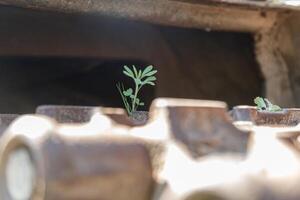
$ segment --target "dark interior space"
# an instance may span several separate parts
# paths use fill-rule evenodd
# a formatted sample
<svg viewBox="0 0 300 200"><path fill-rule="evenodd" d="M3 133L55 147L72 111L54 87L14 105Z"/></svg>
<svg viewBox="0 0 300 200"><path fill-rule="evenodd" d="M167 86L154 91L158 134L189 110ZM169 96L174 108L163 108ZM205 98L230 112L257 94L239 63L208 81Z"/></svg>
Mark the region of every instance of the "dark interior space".
<svg viewBox="0 0 300 200"><path fill-rule="evenodd" d="M169 79L162 79L162 85L166 87L163 91L167 91L169 96L174 96L184 98L204 99L225 101L231 106L242 104L253 104L253 97L264 94L264 80L255 57L254 42L251 34L233 32L207 31L192 29L187 29L164 27L159 27L164 39L170 48L174 58L174 63L171 67L163 66L169 70L163 70L163 76ZM172 85L176 85L176 90Z"/></svg>
<svg viewBox="0 0 300 200"><path fill-rule="evenodd" d="M254 42L251 34L235 32L223 32L163 26L105 16L82 14L66 14L28 10L4 6L0 8L0 47L0 113L23 113L34 112L36 106L43 104L96 105L118 107L123 106L115 85L117 81L123 81L127 86L132 82L122 74L122 66L134 64L140 67L144 67L150 64L158 69L157 84L154 88L147 86L143 89L141 94L146 106L142 109L147 109L151 101L156 97L169 97L220 100L227 102L229 106L240 104L252 104L255 96L262 95L264 82L254 54Z"/></svg>
<svg viewBox="0 0 300 200"><path fill-rule="evenodd" d="M0 68L0 80L2 96L0 103L1 111L8 112L12 111L19 113L34 112L36 106L44 104L59 105L74 105L97 106L122 107L122 101L116 87L116 82L122 82L125 86L134 88L133 81L122 73L124 63L129 66L134 65L141 68L147 66L146 63L135 61L109 61L93 59L75 58L59 58L55 57L47 58L37 58L16 57L12 58L0 58L1 67ZM140 92L140 97L145 102L145 106L140 109L147 109L154 98L155 92L155 87L151 87L145 86Z"/></svg>

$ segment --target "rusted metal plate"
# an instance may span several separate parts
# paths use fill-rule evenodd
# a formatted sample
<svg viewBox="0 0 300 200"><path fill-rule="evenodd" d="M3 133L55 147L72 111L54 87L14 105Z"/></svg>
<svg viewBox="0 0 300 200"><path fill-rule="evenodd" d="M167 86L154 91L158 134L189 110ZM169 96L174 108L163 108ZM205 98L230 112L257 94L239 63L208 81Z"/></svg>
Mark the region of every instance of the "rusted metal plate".
<svg viewBox="0 0 300 200"><path fill-rule="evenodd" d="M292 0L274 0L276 1L268 0L203 0L199 1L195 0L177 0L175 1L180 1L194 3L204 4L208 4L222 6L237 6L244 7L250 9L259 8L278 9L291 9L298 10L299 8L300 3L298 1Z"/></svg>
<svg viewBox="0 0 300 200"><path fill-rule="evenodd" d="M244 7L250 9L259 9L263 8L270 9L298 9L297 2L289 0L282 1L256 0L200 0L202 1L194 0L172 0L152 1L130 0L122 1L126 4L132 3L149 6L150 10L153 5L159 5L166 4L171 5L177 2L182 2L197 5L225 6L229 6ZM109 1L111 5L111 7L115 7L117 2L114 0L110 1L102 0L92 0L88 1L76 0L58 0L44 1L40 0L36 1L12 0L1 0L0 3L7 5L11 5L24 6L30 8L49 9L55 9L63 11L71 10L84 11L92 11L98 8L105 7ZM121 4L122 6L122 2L118 2ZM133 4L130 6L134 6ZM94 8L91 6L95 6Z"/></svg>
<svg viewBox="0 0 300 200"><path fill-rule="evenodd" d="M61 11L66 12L80 12L97 13L102 15L113 16L150 22L169 25L185 27L191 27L208 29L240 31L255 32L267 27L271 27L275 20L277 11L272 8L288 9L295 8L274 4L266 4L250 1L191 1L193 2L185 1L170 0L158 1L128 0L124 1L114 0L92 0L88 1L76 0L27 1L21 0L0 0L0 4L7 5L18 6L35 9Z"/></svg>
<svg viewBox="0 0 300 200"><path fill-rule="evenodd" d="M259 111L255 108L257 107L249 106L238 106L234 107L231 113L234 121L249 121L253 122L258 125L273 125L290 126L294 126L300 123L300 109L295 108L285 109L283 111L275 112Z"/></svg>
<svg viewBox="0 0 300 200"><path fill-rule="evenodd" d="M171 138L173 138L184 145L195 157L203 156L212 153L229 152L242 153L246 153L249 136L249 133L238 130L233 124L227 112L227 105L223 102L180 99L172 99L162 98L154 101L149 112L154 113L153 120L154 122L156 118L161 121L160 114L165 116L164 122L168 124L169 130L167 130Z"/></svg>

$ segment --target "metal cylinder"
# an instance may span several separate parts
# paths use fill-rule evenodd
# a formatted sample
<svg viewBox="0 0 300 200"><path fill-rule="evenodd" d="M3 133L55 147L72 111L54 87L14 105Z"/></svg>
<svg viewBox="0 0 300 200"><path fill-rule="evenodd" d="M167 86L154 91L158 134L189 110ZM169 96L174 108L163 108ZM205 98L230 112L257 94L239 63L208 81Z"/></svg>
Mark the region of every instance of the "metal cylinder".
<svg viewBox="0 0 300 200"><path fill-rule="evenodd" d="M10 124L12 121L16 119L19 115L15 114L0 114L0 137L2 134Z"/></svg>
<svg viewBox="0 0 300 200"><path fill-rule="evenodd" d="M1 199L8 199L12 200L25 199L39 200L42 199L79 199L132 200L146 200L150 199L152 187L152 170L151 163L148 152L145 146L135 139L127 136L118 136L110 133L110 126L104 121L101 126L105 128L100 130L96 127L90 127L90 125L58 125L50 119L40 116L23 116L16 121L9 129L4 136L2 143L2 148L0 160L1 170L1 175L2 195Z"/></svg>

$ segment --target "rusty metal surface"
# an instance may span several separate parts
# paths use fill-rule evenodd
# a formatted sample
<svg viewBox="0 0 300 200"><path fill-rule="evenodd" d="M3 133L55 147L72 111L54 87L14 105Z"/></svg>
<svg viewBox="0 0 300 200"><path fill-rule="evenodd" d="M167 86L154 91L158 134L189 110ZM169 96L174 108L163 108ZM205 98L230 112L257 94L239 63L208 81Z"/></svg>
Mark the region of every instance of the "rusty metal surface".
<svg viewBox="0 0 300 200"><path fill-rule="evenodd" d="M117 3L124 5L123 3L127 4L142 4L146 6L152 6L156 4L159 5L163 4L167 4L172 5L172 3L181 2L197 5L226 6L233 6L242 7L250 9L259 9L263 8L270 9L296 9L299 7L294 5L283 2L268 1L244 0L200 0L202 1L194 0L169 0L155 1L127 0L122 2L101 0L92 0L88 1L76 0L51 0L43 1L39 0L37 1L29 0L31 1L19 0L1 0L0 3L7 5L23 6L28 8L51 9L55 9L61 11L69 11L67 10L76 11L92 11L103 4L103 8L109 1L112 7L116 6Z"/></svg>
<svg viewBox="0 0 300 200"><path fill-rule="evenodd" d="M84 123L89 122L91 118L95 112L100 112L108 116L117 123L129 126L140 126L146 124L148 119L148 112L144 111L139 111L131 117L128 116L126 112L122 109L103 107L81 106L76 106L54 105L41 105L43 106L38 106L36 110L36 114L43 115L50 117L60 123Z"/></svg>
<svg viewBox="0 0 300 200"><path fill-rule="evenodd" d="M56 120L60 123L81 123L88 122L93 114L93 110L97 107L81 106L66 106L60 105L62 106L56 105L45 105L37 107L36 112L38 114L47 116L52 118Z"/></svg>
<svg viewBox="0 0 300 200"><path fill-rule="evenodd" d="M94 110L95 113L101 113L106 115L107 116L116 123L119 124L128 126L132 127L135 126L135 125L132 120L128 117L128 115L124 109L117 108L99 107Z"/></svg>
<svg viewBox="0 0 300 200"><path fill-rule="evenodd" d="M150 194L152 190L152 173L151 166L147 150L140 142L133 138L114 135L110 129L101 129L106 126L104 121L98 120L96 124L83 126L78 125L66 125L59 128L52 121L47 118L30 116L25 116L16 121L4 139L2 144L5 150L2 153L2 159L6 161L11 152L21 147L25 146L30 152L34 163L35 177L34 184L34 190L28 199L104 199L112 200L114 199L125 200L149 200ZM10 199L11 193L6 189L1 199ZM36 126L47 127L46 129L41 128L35 129ZM1 175L6 175L3 171Z"/></svg>
<svg viewBox="0 0 300 200"><path fill-rule="evenodd" d="M293 4L283 0L284 1L260 0L203 0L199 1L195 0L175 0L178 1L193 3L196 3L212 5L225 6L237 6L246 8L251 9L259 8L276 9L291 9L298 10L299 8L300 7L296 4L296 0L294 4Z"/></svg>
<svg viewBox="0 0 300 200"><path fill-rule="evenodd" d="M232 113L231 112L234 121L249 121L253 122L258 125L272 125L291 126L295 126L299 124L300 120L300 109L295 108L285 109L283 111L277 112L257 111L256 107L248 106L237 106L233 108Z"/></svg>
<svg viewBox="0 0 300 200"><path fill-rule="evenodd" d="M191 27L218 30L225 30L238 31L255 32L273 25L276 17L277 11L270 8L281 8L284 10L290 7L268 5L253 2L248 3L229 1L210 1L186 2L170 0L160 1L153 1L131 0L124 1L112 0L93 0L89 1L73 0L32 1L16 0L1 0L0 3L4 5L8 5L45 10L50 10L68 12L82 12L95 13L103 15L120 17L129 19L140 20L154 23L185 27Z"/></svg>
<svg viewBox="0 0 300 200"><path fill-rule="evenodd" d="M247 145L249 137L248 133L240 131L235 127L234 127L230 118L227 112L227 105L222 102L214 101L209 101L178 99L169 99L165 98L163 99L158 99L154 101L151 107L150 112L156 113L156 115L161 115L157 112L167 113L165 123L169 123L169 135L187 148L194 157L199 157L213 153L224 152L246 153Z"/></svg>
<svg viewBox="0 0 300 200"><path fill-rule="evenodd" d="M134 111L130 117L130 118L134 125L143 125L147 123L149 116L148 117L149 113L150 112L144 111Z"/></svg>
<svg viewBox="0 0 300 200"><path fill-rule="evenodd" d="M259 113L252 107L235 107L233 115L235 120L250 121L257 118L265 120L259 127L255 123L235 125L229 116L225 102L181 99L159 98L152 103L149 120L145 126L133 126L128 124L124 117L124 110L108 108L98 108L88 123L62 124L41 116L34 116L30 115L21 117L12 124L2 139L2 149L0 155L1 175L5 174L7 159L11 154L20 147L27 147L34 161L37 185L43 187L36 187L33 194L43 196L31 196L32 200L43 199L103 199L112 200L116 199L125 200L187 200L208 198L234 200L294 200L300 198L299 185L300 176L299 141L300 125L292 126L298 116L298 110L294 109L275 114L265 113ZM1 178L2 184L8 186L9 182ZM4 195L8 195L9 191L4 188ZM276 121L281 126L273 126Z"/></svg>

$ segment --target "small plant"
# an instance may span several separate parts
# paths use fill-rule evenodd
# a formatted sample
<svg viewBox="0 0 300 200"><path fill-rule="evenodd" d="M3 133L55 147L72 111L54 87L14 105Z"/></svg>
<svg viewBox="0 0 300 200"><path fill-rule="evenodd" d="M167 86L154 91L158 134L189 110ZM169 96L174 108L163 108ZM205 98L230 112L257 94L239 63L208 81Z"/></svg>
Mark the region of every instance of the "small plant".
<svg viewBox="0 0 300 200"><path fill-rule="evenodd" d="M260 97L256 97L254 100L254 102L257 106L257 110L261 111L266 110L264 111L275 112L282 111L282 108L281 108L277 105L272 104L268 99Z"/></svg>
<svg viewBox="0 0 300 200"><path fill-rule="evenodd" d="M121 96L123 103L128 114L128 115L132 115L132 113L136 111L139 106L144 106L144 102L143 102L138 98L138 94L141 89L144 85L150 85L154 86L155 85L154 81L156 80L156 77L154 76L157 72L157 70L154 70L152 65L151 65L147 67L142 71L143 70L137 70L137 69L133 64L132 69L128 68L130 67L124 66L123 73L127 76L133 79L135 84L135 89L130 88L126 89L122 83L117 83L116 85L119 92Z"/></svg>

